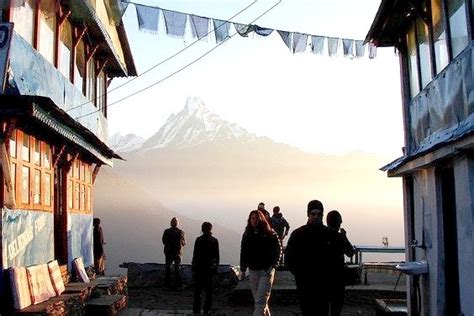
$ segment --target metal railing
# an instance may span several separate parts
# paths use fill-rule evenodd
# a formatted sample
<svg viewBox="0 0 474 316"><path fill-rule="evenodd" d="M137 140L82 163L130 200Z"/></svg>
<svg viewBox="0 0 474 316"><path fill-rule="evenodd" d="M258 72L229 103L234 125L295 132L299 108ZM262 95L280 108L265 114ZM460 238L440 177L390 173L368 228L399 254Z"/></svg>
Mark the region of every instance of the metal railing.
<svg viewBox="0 0 474 316"><path fill-rule="evenodd" d="M396 271L396 265L400 262L370 262L364 263L362 255L365 253L394 253L405 254L405 247L393 247L385 246L381 247L375 246L354 246L355 250L355 262L353 262L353 258L351 258L351 263L358 265L361 269L362 274L361 278L362 283L366 285L368 284L368 271L377 272L392 273Z"/></svg>
<svg viewBox="0 0 474 316"><path fill-rule="evenodd" d="M386 246L382 247L376 246L354 246L356 253L354 257L355 257L355 264L361 264L363 263L362 256L363 253L399 253L404 254L405 252L405 247L400 247ZM352 257L351 259L351 264L352 262Z"/></svg>

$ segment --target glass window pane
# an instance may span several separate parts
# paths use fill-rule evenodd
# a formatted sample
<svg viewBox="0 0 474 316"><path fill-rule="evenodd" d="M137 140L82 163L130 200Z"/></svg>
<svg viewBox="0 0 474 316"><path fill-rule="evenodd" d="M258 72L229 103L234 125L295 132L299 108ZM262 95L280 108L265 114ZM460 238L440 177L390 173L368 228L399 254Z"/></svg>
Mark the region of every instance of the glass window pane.
<svg viewBox="0 0 474 316"><path fill-rule="evenodd" d="M410 30L407 35L407 43L408 49L409 67L410 89L412 98L418 94L420 90L419 84L417 54L417 50L415 34L415 27L413 26Z"/></svg>
<svg viewBox="0 0 474 316"><path fill-rule="evenodd" d="M82 163L80 167L81 167L81 173L80 180L84 182L85 180L85 176L86 164L84 163Z"/></svg>
<svg viewBox="0 0 474 316"><path fill-rule="evenodd" d="M71 60L72 42L72 30L70 22L66 20L61 26L60 32L59 57L59 69L64 76L70 80L70 64Z"/></svg>
<svg viewBox="0 0 474 316"><path fill-rule="evenodd" d="M92 211L91 206L91 189L88 185L86 188L87 195L86 202L87 200L86 204L87 202L86 210L88 211Z"/></svg>
<svg viewBox="0 0 474 316"><path fill-rule="evenodd" d="M97 108L101 110L105 109L106 88L105 82L105 74L102 72L100 72L97 77L96 86L97 90L96 95L97 101L96 99L96 104Z"/></svg>
<svg viewBox="0 0 474 316"><path fill-rule="evenodd" d="M13 188L12 193L15 200L16 200L16 167L16 163L12 163L11 166L11 174L12 190Z"/></svg>
<svg viewBox="0 0 474 316"><path fill-rule="evenodd" d="M81 210L85 210L85 185L83 184L81 185L80 198L80 208Z"/></svg>
<svg viewBox="0 0 474 316"><path fill-rule="evenodd" d="M79 91L83 93L84 93L83 88L83 82L85 67L85 53L84 44L82 40L81 40L77 46L76 60L74 70L74 84Z"/></svg>
<svg viewBox="0 0 474 316"><path fill-rule="evenodd" d="M54 65L55 36L56 28L56 19L55 0L40 0L40 10L41 12L39 22L39 29L40 39L38 42L38 50L50 63Z"/></svg>
<svg viewBox="0 0 474 316"><path fill-rule="evenodd" d="M423 89L432 79L432 74L430 48L430 39L429 33L428 26L421 18L417 20L417 40L419 52L422 87Z"/></svg>
<svg viewBox="0 0 474 316"><path fill-rule="evenodd" d="M16 158L17 156L17 152L16 154L17 149L16 132L17 131L13 131L10 137L10 141L9 146L10 155L12 158Z"/></svg>
<svg viewBox="0 0 474 316"><path fill-rule="evenodd" d="M465 0L448 0L448 10L449 20L451 35L451 42L453 58L457 56L468 44L468 34L467 30L466 9Z"/></svg>
<svg viewBox="0 0 474 316"><path fill-rule="evenodd" d="M22 175L21 194L21 200L23 204L29 204L30 200L29 198L30 190L30 185L29 181L30 177L30 168L23 165L22 170Z"/></svg>
<svg viewBox="0 0 474 316"><path fill-rule="evenodd" d="M80 203L79 205L80 199L80 188L79 183L74 182L74 209L79 209L80 207Z"/></svg>
<svg viewBox="0 0 474 316"><path fill-rule="evenodd" d="M52 196L51 197L52 188L51 190L52 179L52 175L48 173L46 173L44 179L45 177L44 190L44 205L49 206L51 206Z"/></svg>
<svg viewBox="0 0 474 316"><path fill-rule="evenodd" d="M34 190L33 201L36 205L41 203L41 170L35 170L34 173Z"/></svg>
<svg viewBox="0 0 474 316"><path fill-rule="evenodd" d="M448 48L446 34L446 23L443 12L442 7L442 0L431 0L432 22L433 26L434 54L435 54L436 72L438 74L447 66L449 62L448 53Z"/></svg>
<svg viewBox="0 0 474 316"><path fill-rule="evenodd" d="M80 178L79 169L79 162L76 160L74 163L74 179L78 179Z"/></svg>
<svg viewBox="0 0 474 316"><path fill-rule="evenodd" d="M91 174L90 167L89 165L85 165L85 180L86 184L90 184L91 182Z"/></svg>
<svg viewBox="0 0 474 316"><path fill-rule="evenodd" d="M69 209L73 209L73 182L74 181L70 180L68 182L67 194L68 192L68 207Z"/></svg>
<svg viewBox="0 0 474 316"><path fill-rule="evenodd" d="M94 104L96 104L95 99L96 88L95 85L96 76L95 71L95 59L91 58L87 64L87 87L86 85L87 98Z"/></svg>
<svg viewBox="0 0 474 316"><path fill-rule="evenodd" d="M23 160L29 162L30 160L30 142L29 137L27 134L23 133L23 139L22 152L22 156Z"/></svg>
<svg viewBox="0 0 474 316"><path fill-rule="evenodd" d="M35 139L34 142L34 152L33 161L36 165L40 165L41 163L40 157L41 151L41 144L39 140Z"/></svg>
<svg viewBox="0 0 474 316"><path fill-rule="evenodd" d="M43 163L44 167L48 169L51 169L51 149L50 145L45 143L44 146Z"/></svg>
<svg viewBox="0 0 474 316"><path fill-rule="evenodd" d="M14 30L25 40L31 45L33 45L34 25L35 25L34 20L34 0L27 0L24 6L14 6L14 9L12 11L12 21L14 24Z"/></svg>

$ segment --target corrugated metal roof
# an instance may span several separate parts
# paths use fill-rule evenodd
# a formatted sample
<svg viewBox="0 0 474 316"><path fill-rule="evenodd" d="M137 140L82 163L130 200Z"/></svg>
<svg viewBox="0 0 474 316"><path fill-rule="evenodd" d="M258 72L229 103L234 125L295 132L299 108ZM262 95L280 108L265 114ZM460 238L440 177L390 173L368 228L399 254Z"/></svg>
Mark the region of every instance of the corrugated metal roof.
<svg viewBox="0 0 474 316"><path fill-rule="evenodd" d="M383 0L381 3L377 13L364 42L373 42L377 47L397 46L400 36L404 36L405 31L412 19L415 9L409 0Z"/></svg>
<svg viewBox="0 0 474 316"><path fill-rule="evenodd" d="M123 159L86 128L72 118L66 113L57 107L49 98L36 96L16 96L0 95L0 114L4 117L15 117L20 119L18 123L22 123L22 117L31 121L24 120L23 124L27 124L31 128L32 123L46 127L50 133L51 132L86 151L90 155L94 157L103 163L112 166L113 164L112 159Z"/></svg>
<svg viewBox="0 0 474 316"><path fill-rule="evenodd" d="M117 27L117 32L121 35L120 37L126 65L124 65L120 62L120 58L106 29L102 22L97 15L94 9L88 0L67 0L72 12L71 18L79 23L83 22L87 25L88 29L99 41L103 41L109 53L113 55L114 59L112 64L115 66L112 69L108 63L107 67L109 70L108 75L112 77L135 76L137 75L135 66L125 31L123 29L123 25L121 22Z"/></svg>

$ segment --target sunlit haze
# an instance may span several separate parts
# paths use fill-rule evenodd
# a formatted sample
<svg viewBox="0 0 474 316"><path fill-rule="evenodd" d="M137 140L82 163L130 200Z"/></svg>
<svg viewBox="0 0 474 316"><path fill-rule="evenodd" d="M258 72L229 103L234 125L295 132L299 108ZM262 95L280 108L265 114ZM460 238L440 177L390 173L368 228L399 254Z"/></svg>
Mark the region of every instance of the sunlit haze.
<svg viewBox="0 0 474 316"><path fill-rule="evenodd" d="M379 168L402 155L403 137L398 56L392 48L378 49L376 58L349 59L343 56L329 57L327 51L321 56L311 53L310 46L305 53L292 54L276 31L266 38L252 33L248 37L234 36L217 47L214 35L195 44L188 28L184 40L167 36L161 18L157 35L139 31L134 4L130 4L123 17L138 73L143 74L124 86L109 93L109 134L134 134L142 137L146 145L133 151L118 152L128 161L117 161L113 169L102 172L96 185L96 214L104 219L104 227L109 236L108 245L111 265L126 261L159 262L162 255L160 239L172 216L177 216L190 241L198 236L201 221L212 221L223 251L223 262L238 263L240 240L249 212L261 201L266 202L268 211L278 204L293 230L306 222L306 203L315 198L322 200L327 210L338 209L343 215L343 226L355 245L381 245L382 237L388 237L391 245L403 245L403 216L401 179L389 179ZM252 1L165 1L139 0L143 4L216 19L227 20L245 7L252 5L231 21L280 30L323 36L364 40L379 6L380 0L288 0L280 2L264 0ZM202 102L218 124L225 127L227 135L206 139L211 130L197 130L208 124L184 108L188 100ZM190 134L200 138L201 144L178 146ZM122 85L131 79L114 79L109 89ZM184 261L189 262L192 250L190 245L185 251ZM141 231L127 232L131 220ZM240 126L247 131L236 136L231 132L241 129L228 126ZM159 139L171 130L165 144ZM274 8L257 20L253 21L276 3ZM127 97L152 85L142 93ZM182 50L180 54L164 62L168 58Z"/></svg>

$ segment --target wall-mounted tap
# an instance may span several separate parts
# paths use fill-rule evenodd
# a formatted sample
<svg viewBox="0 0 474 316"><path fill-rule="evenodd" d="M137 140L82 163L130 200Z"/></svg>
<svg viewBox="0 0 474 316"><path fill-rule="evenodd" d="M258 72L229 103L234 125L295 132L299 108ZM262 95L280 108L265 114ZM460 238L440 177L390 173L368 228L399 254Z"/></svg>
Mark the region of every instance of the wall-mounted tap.
<svg viewBox="0 0 474 316"><path fill-rule="evenodd" d="M426 246L422 243L421 245L417 244L419 243L418 240L415 239L412 241L411 248L415 248L426 249Z"/></svg>

